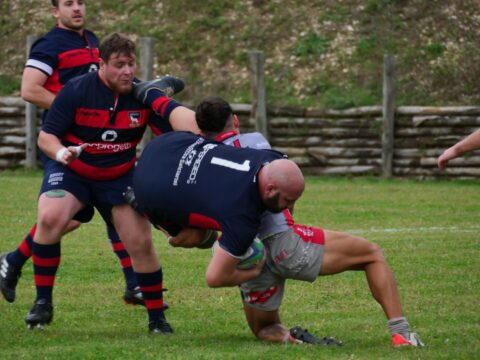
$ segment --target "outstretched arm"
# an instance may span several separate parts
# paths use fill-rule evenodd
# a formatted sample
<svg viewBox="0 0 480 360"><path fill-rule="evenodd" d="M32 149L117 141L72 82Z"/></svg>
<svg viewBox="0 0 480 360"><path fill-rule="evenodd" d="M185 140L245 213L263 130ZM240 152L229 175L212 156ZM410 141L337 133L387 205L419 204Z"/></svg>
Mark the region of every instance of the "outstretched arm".
<svg viewBox="0 0 480 360"><path fill-rule="evenodd" d="M239 261L219 246L215 248L213 255L206 272L206 280L209 287L225 287L238 285L254 278L260 275L263 266L265 262L265 259L252 268L247 270L236 269Z"/></svg>
<svg viewBox="0 0 480 360"><path fill-rule="evenodd" d="M439 157L437 162L440 169L445 169L449 160L453 159L462 155L467 152L475 149L480 148L480 128L464 139L460 141L451 147L444 151L440 157Z"/></svg>

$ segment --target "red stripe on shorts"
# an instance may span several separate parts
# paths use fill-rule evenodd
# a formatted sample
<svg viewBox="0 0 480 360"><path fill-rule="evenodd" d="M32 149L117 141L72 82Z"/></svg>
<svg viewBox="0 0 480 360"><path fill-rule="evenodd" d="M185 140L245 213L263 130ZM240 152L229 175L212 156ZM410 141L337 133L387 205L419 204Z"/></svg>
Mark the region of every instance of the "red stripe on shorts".
<svg viewBox="0 0 480 360"><path fill-rule="evenodd" d="M299 235L302 240L306 242L311 242L320 245L324 245L325 243L325 236L324 231L323 229L302 225L301 225L296 224L292 226L294 232L298 235Z"/></svg>

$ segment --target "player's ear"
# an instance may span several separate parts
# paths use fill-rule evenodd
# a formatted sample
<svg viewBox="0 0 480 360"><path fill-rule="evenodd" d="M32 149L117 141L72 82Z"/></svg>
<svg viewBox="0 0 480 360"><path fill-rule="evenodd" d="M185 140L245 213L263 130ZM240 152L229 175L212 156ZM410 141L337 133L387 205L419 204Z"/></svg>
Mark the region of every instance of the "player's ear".
<svg viewBox="0 0 480 360"><path fill-rule="evenodd" d="M273 183L268 183L265 188L265 192L267 196L271 196L276 194L275 193L277 189L276 185Z"/></svg>
<svg viewBox="0 0 480 360"><path fill-rule="evenodd" d="M101 58L99 58L99 70L103 72L106 65L105 61Z"/></svg>
<svg viewBox="0 0 480 360"><path fill-rule="evenodd" d="M236 131L237 130L238 130L240 125L239 120L237 116L237 115L234 114L233 117L233 125Z"/></svg>

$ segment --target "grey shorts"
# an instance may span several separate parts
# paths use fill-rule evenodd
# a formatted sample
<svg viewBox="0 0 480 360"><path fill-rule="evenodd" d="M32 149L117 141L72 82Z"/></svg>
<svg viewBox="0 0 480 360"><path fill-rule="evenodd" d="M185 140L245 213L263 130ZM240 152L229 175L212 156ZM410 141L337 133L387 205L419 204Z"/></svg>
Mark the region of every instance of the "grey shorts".
<svg viewBox="0 0 480 360"><path fill-rule="evenodd" d="M294 225L286 231L281 233L276 234L263 241L267 251L267 261L260 276L245 283L241 284L240 289L243 300L246 304L260 310L271 311L279 308L283 297L286 279L292 279L313 282L319 275L322 263L324 250L324 233L322 229L309 227L302 225Z"/></svg>

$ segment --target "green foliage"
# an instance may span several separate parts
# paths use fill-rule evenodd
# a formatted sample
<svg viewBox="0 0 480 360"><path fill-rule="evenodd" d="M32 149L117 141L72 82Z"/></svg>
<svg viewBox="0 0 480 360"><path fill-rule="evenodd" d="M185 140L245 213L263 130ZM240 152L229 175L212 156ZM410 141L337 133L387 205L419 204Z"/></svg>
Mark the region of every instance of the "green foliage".
<svg viewBox="0 0 480 360"><path fill-rule="evenodd" d="M366 57L371 55L378 50L377 42L377 38L375 34L374 34L364 38L362 38L356 48L356 54L359 58Z"/></svg>
<svg viewBox="0 0 480 360"><path fill-rule="evenodd" d="M396 2L401 2L397 0L368 0L366 8L366 11L371 14L373 14L381 11L388 6Z"/></svg>
<svg viewBox="0 0 480 360"><path fill-rule="evenodd" d="M325 53L328 47L329 42L326 38L322 37L317 34L313 32L309 32L304 36L300 37L294 47L293 51L296 56L302 57L306 57L311 55L315 55L317 56Z"/></svg>
<svg viewBox="0 0 480 360"><path fill-rule="evenodd" d="M236 99L244 98L249 91L247 51L255 49L264 52L267 72L273 64L288 70L272 71L273 79L266 79L269 85L267 99L279 104L297 105L322 106L327 103L368 105L374 98L377 105L381 103L382 58L385 53L397 55L396 105L477 105L480 101L477 80L480 76L480 66L473 55L477 51L480 32L477 19L469 14L480 13L480 2L472 0L457 2L447 10L436 1L378 0L296 2L292 1L246 1L212 0L207 1L185 0L152 2L148 0L105 0L87 2L87 25L101 38L114 31L126 33L136 39L143 36L153 36L156 42L155 75L174 73L187 79L199 79L189 83L188 94L196 96L186 101L194 101L200 94L220 89ZM3 41L0 56L0 73L13 77L20 77L25 63L25 39L28 34L41 35L54 25L49 4L43 0L11 0L0 2L0 31ZM329 95L312 91L311 80L316 77L328 78L339 90ZM359 89L361 94L349 94L347 100L334 98L346 88ZM452 44L452 56L446 56L446 44Z"/></svg>
<svg viewBox="0 0 480 360"><path fill-rule="evenodd" d="M431 43L425 46L425 48L426 52L431 56L434 58L441 57L445 50L445 46L441 43Z"/></svg>
<svg viewBox="0 0 480 360"><path fill-rule="evenodd" d="M0 346L2 359L296 359L476 359L480 352L478 298L480 282L478 224L480 197L478 181L440 181L424 182L370 178L307 177L306 191L296 206L296 221L329 229L352 232L381 246L394 273L401 293L404 312L414 330L419 333L427 346L421 349L392 350L383 311L372 297L363 273L356 271L323 277L312 284L289 280L281 310L282 321L288 326L301 325L321 336L334 336L346 342L343 348L266 344L256 340L246 325L237 288L209 289L205 284L204 273L212 252L207 250L177 249L169 247L164 236L158 230L154 234L154 243L162 261L165 287L170 289L164 296L171 306L166 315L176 332L170 337L147 335L146 314L144 307L127 307L122 304L123 278L118 261L111 251L102 220L97 213L92 222L67 235L62 242L62 260L56 281L54 296L55 314L53 322L42 331L26 329L23 318L31 306L34 298L31 261L27 262L17 288L17 301L12 305L0 298ZM38 188L41 182L41 172L22 171L0 172L0 251L12 250L34 222Z"/></svg>
<svg viewBox="0 0 480 360"><path fill-rule="evenodd" d="M7 96L20 91L20 85L21 81L19 77L15 76L0 74L0 96Z"/></svg>

